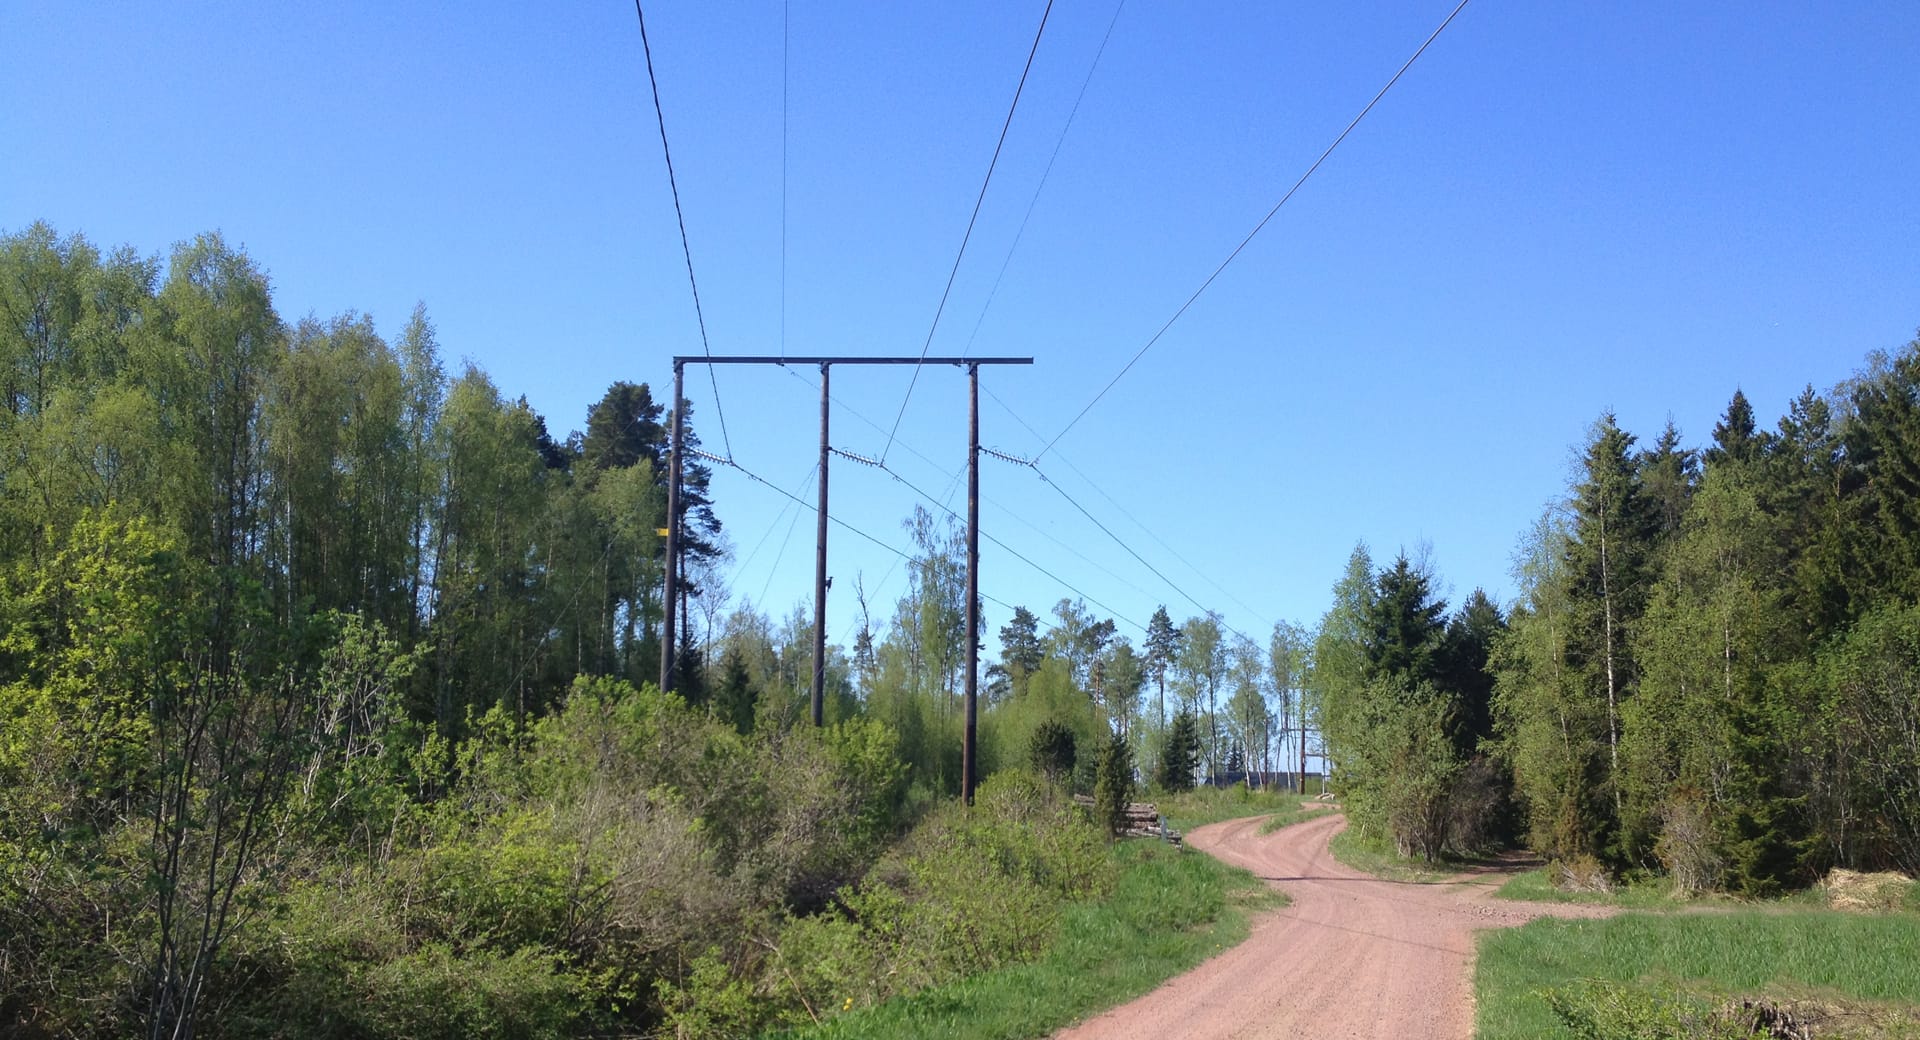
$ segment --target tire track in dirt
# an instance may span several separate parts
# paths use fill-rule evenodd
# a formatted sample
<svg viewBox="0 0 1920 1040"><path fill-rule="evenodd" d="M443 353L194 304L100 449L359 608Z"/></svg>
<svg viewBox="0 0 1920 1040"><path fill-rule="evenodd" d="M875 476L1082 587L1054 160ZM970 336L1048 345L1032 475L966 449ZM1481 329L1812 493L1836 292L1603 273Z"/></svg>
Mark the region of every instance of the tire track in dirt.
<svg viewBox="0 0 1920 1040"><path fill-rule="evenodd" d="M1235 820L1194 829L1186 838L1191 846L1251 872L1290 895L1292 905L1255 916L1248 939L1144 996L1056 1034L1056 1040L1156 1040L1179 1037L1200 1040L1469 1040L1473 1025L1471 970L1476 930L1514 926L1541 916L1602 917L1611 911L1591 906L1494 901L1486 872L1471 872L1439 885L1381 880L1348 868L1333 858L1327 844L1346 821L1333 813L1262 836L1262 818Z"/></svg>

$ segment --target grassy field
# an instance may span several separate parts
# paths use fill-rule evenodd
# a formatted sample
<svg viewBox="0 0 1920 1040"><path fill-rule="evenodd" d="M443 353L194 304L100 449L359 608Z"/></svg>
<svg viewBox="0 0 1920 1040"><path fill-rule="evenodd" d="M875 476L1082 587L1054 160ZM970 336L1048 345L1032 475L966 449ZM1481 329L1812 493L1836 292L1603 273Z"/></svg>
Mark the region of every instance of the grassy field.
<svg viewBox="0 0 1920 1040"><path fill-rule="evenodd" d="M1656 1032L1577 1033L1567 1028L1549 1006L1547 992L1605 993L1604 1003L1631 1005L1670 1000L1673 994L1692 995L1702 1007L1737 998L1834 1001L1865 1004L1920 1005L1920 917L1908 914L1866 915L1778 907L1689 914L1627 914L1607 920L1570 921L1540 920L1516 929L1489 933L1480 941L1476 978L1478 1039L1487 1040L1601 1036L1676 1036L1689 1034ZM1920 1021L1908 1018L1905 1025L1868 1025L1865 1020L1831 1034L1880 1037L1912 1036Z"/></svg>
<svg viewBox="0 0 1920 1040"><path fill-rule="evenodd" d="M1290 792L1252 791L1240 786L1221 789L1201 788L1178 794L1162 794L1152 798L1160 813L1167 817L1169 825L1183 832L1206 824L1256 815L1297 811L1302 800L1300 795Z"/></svg>
<svg viewBox="0 0 1920 1040"><path fill-rule="evenodd" d="M1338 810L1330 806L1319 804L1304 807L1296 802L1292 807L1271 814L1262 825L1260 829L1260 834L1270 834L1285 827L1329 814Z"/></svg>
<svg viewBox="0 0 1920 1040"><path fill-rule="evenodd" d="M1354 869L1393 881L1425 884L1438 883L1454 876L1458 872L1443 865L1430 865L1421 860L1401 856L1389 844L1365 840L1350 828L1334 836L1330 843L1330 850L1338 861Z"/></svg>
<svg viewBox="0 0 1920 1040"><path fill-rule="evenodd" d="M1546 868L1516 874L1494 893L1496 898L1521 901L1575 903L1612 906L1641 910L1670 910L1699 904L1676 896L1670 884L1662 880L1655 880L1616 889L1610 892L1571 892L1556 888Z"/></svg>
<svg viewBox="0 0 1920 1040"><path fill-rule="evenodd" d="M1082 1017L1136 997L1246 937L1250 912L1284 905L1284 898L1243 870L1228 867L1207 856L1153 841L1135 840L1117 844L1111 852L1122 865L1121 880L1111 900L1071 907L1052 950L1036 961L1002 969L832 1018L819 1026L784 1035L811 1040L914 1037L932 1040L1017 1040L1044 1036Z"/></svg>

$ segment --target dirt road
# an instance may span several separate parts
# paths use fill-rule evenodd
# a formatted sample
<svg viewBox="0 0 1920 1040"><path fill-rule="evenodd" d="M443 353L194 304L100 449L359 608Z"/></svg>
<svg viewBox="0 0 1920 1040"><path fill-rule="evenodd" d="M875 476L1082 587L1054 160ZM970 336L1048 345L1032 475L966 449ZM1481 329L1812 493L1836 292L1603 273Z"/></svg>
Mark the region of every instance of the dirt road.
<svg viewBox="0 0 1920 1040"><path fill-rule="evenodd" d="M1248 940L1140 998L1056 1035L1056 1040L1117 1040L1121 1038L1286 1038L1290 1040L1417 1040L1469 1040L1473 1022L1470 970L1475 930L1512 926L1540 916L1599 916L1599 908L1489 900L1500 878L1469 875L1450 883L1424 885L1380 880L1349 869L1332 858L1327 843L1345 819L1329 815L1261 836L1259 818L1214 824L1191 831L1188 843L1226 862L1248 869L1291 896L1291 906L1256 917Z"/></svg>

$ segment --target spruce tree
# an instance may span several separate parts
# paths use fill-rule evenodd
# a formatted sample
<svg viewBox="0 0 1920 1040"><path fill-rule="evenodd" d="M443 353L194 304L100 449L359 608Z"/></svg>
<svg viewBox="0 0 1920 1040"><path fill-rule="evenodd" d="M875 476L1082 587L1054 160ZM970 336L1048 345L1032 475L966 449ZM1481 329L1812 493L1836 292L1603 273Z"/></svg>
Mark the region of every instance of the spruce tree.
<svg viewBox="0 0 1920 1040"><path fill-rule="evenodd" d="M1584 480L1575 488L1573 537L1568 546L1569 581L1573 610L1568 656L1588 695L1605 704L1605 728L1600 737L1607 750L1605 777L1613 811L1607 818L1582 820L1582 828L1600 849L1616 831L1622 805L1620 743L1622 706L1637 686L1637 670L1630 647L1630 636L1642 617L1652 583L1656 520L1631 451L1636 438L1619 427L1610 411L1597 423L1583 459Z"/></svg>
<svg viewBox="0 0 1920 1040"><path fill-rule="evenodd" d="M1189 791L1194 788L1194 775L1200 751L1200 740L1196 721L1190 712L1182 711L1176 715L1166 737L1155 780L1158 787L1170 793Z"/></svg>
<svg viewBox="0 0 1920 1040"><path fill-rule="evenodd" d="M1077 759L1076 739L1073 730L1062 722L1050 719L1036 727L1029 741L1029 760L1034 769L1045 777L1050 784L1059 784L1064 777L1070 782Z"/></svg>
<svg viewBox="0 0 1920 1040"><path fill-rule="evenodd" d="M1115 732L1101 750L1097 765L1096 787L1094 792L1096 812L1111 834L1118 835L1124 828L1127 807L1130 801L1134 785L1134 767L1131 745L1120 733Z"/></svg>

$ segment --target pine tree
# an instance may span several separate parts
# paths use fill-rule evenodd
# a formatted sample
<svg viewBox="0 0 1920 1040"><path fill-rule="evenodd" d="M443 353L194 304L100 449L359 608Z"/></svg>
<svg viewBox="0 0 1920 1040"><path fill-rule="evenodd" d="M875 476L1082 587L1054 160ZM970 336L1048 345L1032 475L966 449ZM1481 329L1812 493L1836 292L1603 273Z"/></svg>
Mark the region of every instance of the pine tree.
<svg viewBox="0 0 1920 1040"><path fill-rule="evenodd" d="M1039 670L1045 656L1044 648L1037 632L1038 618L1023 606L1016 606L1009 622L998 630L1001 646L1001 666L1007 678L1012 696L1024 693L1028 679Z"/></svg>
<svg viewBox="0 0 1920 1040"><path fill-rule="evenodd" d="M743 735L752 733L755 726L758 695L741 654L730 650L724 653L721 678L713 698L713 708L715 715Z"/></svg>
<svg viewBox="0 0 1920 1040"><path fill-rule="evenodd" d="M1159 605L1150 619L1145 636L1145 655L1150 672L1156 680L1158 691L1158 723L1163 729L1166 724L1165 699L1167 670L1178 657L1182 632L1174 626L1164 605Z"/></svg>
<svg viewBox="0 0 1920 1040"><path fill-rule="evenodd" d="M1651 504L1659 537L1664 541L1678 534L1684 513L1699 484L1701 474L1698 453L1681 446L1681 433L1670 418L1651 450L1642 453L1638 461L1643 485Z"/></svg>

